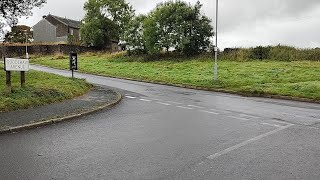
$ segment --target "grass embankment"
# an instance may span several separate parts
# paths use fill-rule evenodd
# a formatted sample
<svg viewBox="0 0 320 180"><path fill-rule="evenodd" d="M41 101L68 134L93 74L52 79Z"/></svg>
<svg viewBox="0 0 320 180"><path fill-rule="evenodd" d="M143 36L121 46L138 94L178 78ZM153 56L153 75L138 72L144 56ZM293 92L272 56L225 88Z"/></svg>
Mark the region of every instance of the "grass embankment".
<svg viewBox="0 0 320 180"><path fill-rule="evenodd" d="M124 78L131 78L131 79L165 83L175 85L182 85L205 88L213 90L225 90L240 93L244 93L248 95L277 95L304 98L315 100L320 100L320 62L314 61L296 61L290 62L270 61L247 61L241 62L224 60L219 62L219 82L213 82L213 60L209 58L197 58L181 61L175 60L164 60L152 62L148 62L138 61L140 58L124 57L120 55L97 54L97 55L88 54L79 56L79 67L81 72ZM68 57L57 56L55 57L45 57L33 59L33 63L39 64L56 68L64 69L68 69Z"/></svg>
<svg viewBox="0 0 320 180"><path fill-rule="evenodd" d="M13 89L12 93L5 92L5 71L0 72L0 112L4 112L38 106L61 101L66 99L70 99L85 94L92 86L84 81L86 80L74 80L60 76L55 75L36 71L31 71L26 73L26 88L20 88L20 81L18 72L12 72L12 85ZM3 69L3 65L0 65L0 69Z"/></svg>

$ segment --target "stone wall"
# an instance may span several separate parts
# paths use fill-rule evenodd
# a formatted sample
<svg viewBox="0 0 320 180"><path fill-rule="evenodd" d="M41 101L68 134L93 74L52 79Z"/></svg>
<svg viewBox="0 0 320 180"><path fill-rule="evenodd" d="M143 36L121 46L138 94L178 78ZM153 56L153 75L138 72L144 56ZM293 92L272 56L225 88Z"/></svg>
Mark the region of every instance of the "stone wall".
<svg viewBox="0 0 320 180"><path fill-rule="evenodd" d="M58 53L65 54L69 54L71 51L79 53L95 51L95 49L83 46L69 45L29 45L28 48L28 53L31 54L37 54L46 55ZM0 57L5 57L3 56L10 57L24 57L26 53L26 47L24 46L0 46Z"/></svg>

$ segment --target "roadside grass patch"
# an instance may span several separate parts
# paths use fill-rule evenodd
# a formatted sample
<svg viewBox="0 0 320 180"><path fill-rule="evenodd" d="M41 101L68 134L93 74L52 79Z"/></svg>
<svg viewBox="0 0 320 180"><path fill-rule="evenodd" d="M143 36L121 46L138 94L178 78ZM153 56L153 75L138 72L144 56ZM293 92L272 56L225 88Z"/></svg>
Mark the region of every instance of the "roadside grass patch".
<svg viewBox="0 0 320 180"><path fill-rule="evenodd" d="M79 71L87 73L122 78L127 78L144 81L204 88L212 90L224 90L243 94L259 96L272 95L277 95L304 98L315 100L320 100L320 61L291 61L293 62L266 60L262 61L235 61L225 60L219 61L219 80L215 82L213 79L213 59L206 57L200 57L184 59L165 59L157 61L145 62L139 57L127 57L127 56L104 54L99 53L98 55L90 54L79 55ZM51 60L51 56L36 58L31 61L33 63L60 69L68 69L69 63L68 59Z"/></svg>
<svg viewBox="0 0 320 180"><path fill-rule="evenodd" d="M26 72L26 88L20 88L20 81L18 72L12 72L12 93L5 92L5 71L0 72L0 112L4 112L22 109L39 106L62 101L68 99L69 99L85 94L92 86L84 80L77 79L73 80L69 78L42 72L34 71L30 70L32 71ZM0 68L3 68L3 65L0 65Z"/></svg>

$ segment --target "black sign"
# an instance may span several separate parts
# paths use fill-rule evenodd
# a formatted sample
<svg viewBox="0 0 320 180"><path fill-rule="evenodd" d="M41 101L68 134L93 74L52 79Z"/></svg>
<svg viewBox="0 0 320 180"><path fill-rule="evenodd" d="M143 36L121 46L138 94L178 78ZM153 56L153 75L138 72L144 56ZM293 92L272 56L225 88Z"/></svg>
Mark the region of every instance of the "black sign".
<svg viewBox="0 0 320 180"><path fill-rule="evenodd" d="M71 51L70 56L70 70L78 70L78 60L77 53L72 53Z"/></svg>

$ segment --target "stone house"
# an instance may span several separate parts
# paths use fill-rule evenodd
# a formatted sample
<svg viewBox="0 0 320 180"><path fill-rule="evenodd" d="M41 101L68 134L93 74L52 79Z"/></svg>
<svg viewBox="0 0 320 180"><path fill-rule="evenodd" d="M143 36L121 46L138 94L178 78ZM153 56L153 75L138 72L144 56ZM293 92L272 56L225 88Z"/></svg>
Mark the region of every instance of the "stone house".
<svg viewBox="0 0 320 180"><path fill-rule="evenodd" d="M42 42L47 43L45 42L53 43L57 42L66 43L68 42L68 38L72 37L74 41L79 41L80 39L80 28L81 22L61 17L55 16L50 14L46 16L43 16L43 19L33 26L33 34L34 42Z"/></svg>

